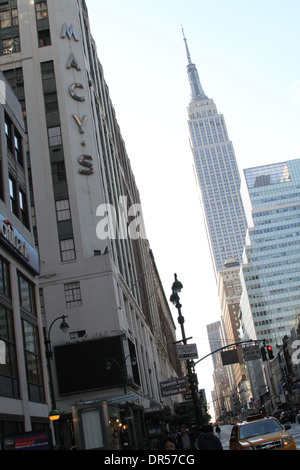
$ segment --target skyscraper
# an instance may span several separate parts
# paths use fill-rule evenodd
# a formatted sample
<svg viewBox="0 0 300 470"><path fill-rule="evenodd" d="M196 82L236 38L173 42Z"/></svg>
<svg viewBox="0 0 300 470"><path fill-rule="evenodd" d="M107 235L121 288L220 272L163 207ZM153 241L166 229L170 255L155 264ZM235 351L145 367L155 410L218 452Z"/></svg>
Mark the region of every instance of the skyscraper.
<svg viewBox="0 0 300 470"><path fill-rule="evenodd" d="M246 230L246 220L240 193L240 177L232 143L229 139L226 127L224 116L218 112L214 101L206 96L200 82L196 65L192 62L185 35L184 39L188 60L187 71L191 88L191 100L188 108L190 139L194 160L194 164L200 195L200 199L216 281L218 276L218 272L223 266L226 259L234 257L237 261L241 262Z"/></svg>
<svg viewBox="0 0 300 470"><path fill-rule="evenodd" d="M273 346L280 343L285 335L290 335L290 331L299 318L299 304L300 300L299 287L300 257L299 259L300 241L299 221L300 213L299 193L300 181L300 160L298 159L248 169L244 170L245 178L245 192L243 196L248 220L247 240L242 268L242 277L243 293L241 301L243 328L249 338L264 339Z"/></svg>

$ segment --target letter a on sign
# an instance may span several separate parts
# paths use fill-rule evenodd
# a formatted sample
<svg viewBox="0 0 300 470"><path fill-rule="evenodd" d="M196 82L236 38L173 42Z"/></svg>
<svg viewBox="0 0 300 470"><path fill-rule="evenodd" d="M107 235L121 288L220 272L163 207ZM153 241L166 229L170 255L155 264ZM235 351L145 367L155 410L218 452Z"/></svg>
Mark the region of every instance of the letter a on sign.
<svg viewBox="0 0 300 470"><path fill-rule="evenodd" d="M82 70L81 69L76 58L73 53L71 53L68 60L66 68L68 69L73 68L74 68L78 71Z"/></svg>

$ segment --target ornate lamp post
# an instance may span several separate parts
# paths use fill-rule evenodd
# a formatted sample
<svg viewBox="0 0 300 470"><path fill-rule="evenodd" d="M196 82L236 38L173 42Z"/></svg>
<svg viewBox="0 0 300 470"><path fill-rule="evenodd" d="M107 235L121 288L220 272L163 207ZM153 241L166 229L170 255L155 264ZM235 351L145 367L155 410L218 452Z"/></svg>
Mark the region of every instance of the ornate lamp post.
<svg viewBox="0 0 300 470"><path fill-rule="evenodd" d="M66 320L67 316L63 315L54 319L51 324L47 333L46 329L44 329L44 340L48 372L50 390L51 406L51 410L49 414L49 419L53 422L55 438L55 441L58 446L60 445L60 437L59 430L57 424L60 417L60 413L57 409L56 402L54 387L53 377L52 372L51 361L53 358L53 354L51 348L51 342L50 335L53 324L57 321L61 319L62 321L60 325L60 329L66 334L69 328L69 325Z"/></svg>
<svg viewBox="0 0 300 470"><path fill-rule="evenodd" d="M188 376L193 403L196 422L199 429L202 424L202 414L197 395L197 376L193 369L194 362L192 360L188 359L186 363L188 371ZM170 297L170 300L175 306L178 311L178 322L181 328L182 337L182 341L185 346L187 343L187 339L185 333L184 324L185 320L182 314L181 309L180 299L178 293L182 291L183 286L181 282L177 278L177 274L174 274L174 281L172 285L172 293Z"/></svg>
<svg viewBox="0 0 300 470"><path fill-rule="evenodd" d="M105 367L107 371L110 371L112 367L112 362L113 362L117 365L120 370L123 384L124 392L126 395L127 391L127 387L126 389L127 381L126 364L126 360L129 356L131 359L131 363L134 367L137 363L136 357L133 355L129 355L124 358L124 360L122 364L120 364L116 359L112 358L106 358L105 361Z"/></svg>

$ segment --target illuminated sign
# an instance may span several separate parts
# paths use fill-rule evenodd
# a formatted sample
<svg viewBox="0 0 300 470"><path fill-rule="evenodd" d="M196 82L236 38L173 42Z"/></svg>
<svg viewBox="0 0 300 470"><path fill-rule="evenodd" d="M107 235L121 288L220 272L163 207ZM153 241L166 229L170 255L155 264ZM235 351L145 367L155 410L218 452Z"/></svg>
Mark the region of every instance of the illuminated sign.
<svg viewBox="0 0 300 470"><path fill-rule="evenodd" d="M20 435L6 436L2 438L2 449L5 450L52 450L52 438L50 430L42 430L44 431L30 432Z"/></svg>
<svg viewBox="0 0 300 470"><path fill-rule="evenodd" d="M93 157L84 153L78 158L79 165L85 168L81 168L78 170L81 175L92 175L95 171L95 167L93 163ZM83 103L86 99L84 95L79 91L84 89L84 85L79 82L74 82L69 85L69 93L72 99L79 103ZM70 41L73 39L77 42L79 42L79 38L72 23L69 27L64 22L61 33L61 39L65 39L67 36ZM67 70L74 69L78 72L80 72L81 68L73 52L71 52L66 65ZM87 116L80 117L74 112L73 117L78 125L80 135L85 133L84 127L87 121ZM85 141L81 141L81 144L84 148L85 144Z"/></svg>
<svg viewBox="0 0 300 470"><path fill-rule="evenodd" d="M39 263L38 254L36 250L24 237L12 224L1 212L0 214L0 241L15 255L28 267L36 274L40 273L39 272Z"/></svg>

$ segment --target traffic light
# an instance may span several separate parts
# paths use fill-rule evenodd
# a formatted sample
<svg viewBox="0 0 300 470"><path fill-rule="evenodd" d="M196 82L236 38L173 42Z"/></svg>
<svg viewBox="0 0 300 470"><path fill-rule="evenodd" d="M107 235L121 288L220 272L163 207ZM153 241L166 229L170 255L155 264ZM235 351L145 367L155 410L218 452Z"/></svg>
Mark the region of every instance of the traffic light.
<svg viewBox="0 0 300 470"><path fill-rule="evenodd" d="M188 375L188 379L190 386L191 391L194 387L195 390L198 384L197 374L196 373L192 373Z"/></svg>
<svg viewBox="0 0 300 470"><path fill-rule="evenodd" d="M263 361L266 361L267 360L266 351L264 347L261 347L261 356Z"/></svg>
<svg viewBox="0 0 300 470"><path fill-rule="evenodd" d="M268 356L270 360L273 359L274 359L273 350L272 351L272 346L269 345L267 346Z"/></svg>

